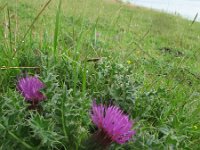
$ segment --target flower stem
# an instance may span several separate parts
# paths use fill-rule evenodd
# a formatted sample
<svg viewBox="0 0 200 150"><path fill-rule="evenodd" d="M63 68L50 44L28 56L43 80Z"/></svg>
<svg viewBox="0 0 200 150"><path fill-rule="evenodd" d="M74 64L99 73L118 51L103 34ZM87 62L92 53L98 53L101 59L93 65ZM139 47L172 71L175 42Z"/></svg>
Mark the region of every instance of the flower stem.
<svg viewBox="0 0 200 150"><path fill-rule="evenodd" d="M104 131L102 130L98 130L100 131L97 131L91 135L92 136L88 138L90 139L87 139L83 145L84 149L91 150L108 150L112 142L112 140L108 137L106 135Z"/></svg>

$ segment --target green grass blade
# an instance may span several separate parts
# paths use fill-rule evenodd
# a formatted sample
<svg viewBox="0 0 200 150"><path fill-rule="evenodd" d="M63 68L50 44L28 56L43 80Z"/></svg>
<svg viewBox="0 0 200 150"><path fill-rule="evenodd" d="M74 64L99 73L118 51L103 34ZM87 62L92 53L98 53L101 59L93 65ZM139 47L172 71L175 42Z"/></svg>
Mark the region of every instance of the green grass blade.
<svg viewBox="0 0 200 150"><path fill-rule="evenodd" d="M28 149L33 149L31 150L35 149L27 143L21 139L16 135L12 132L10 131L8 131L8 134L14 138L14 139L20 143L25 147ZM1 127L5 130L6 130L6 127L4 125L0 124Z"/></svg>
<svg viewBox="0 0 200 150"><path fill-rule="evenodd" d="M52 0L49 0L44 6L42 9L35 18L28 29L25 33L22 41L24 41L26 37L29 32L33 27L35 23L38 19L42 13L46 8Z"/></svg>
<svg viewBox="0 0 200 150"><path fill-rule="evenodd" d="M7 3L5 4L4 5L0 7L0 12L4 10L4 9L7 5Z"/></svg>
<svg viewBox="0 0 200 150"><path fill-rule="evenodd" d="M12 51L12 38L11 25L10 13L9 8L7 8L8 22L9 38L9 41L10 51Z"/></svg>
<svg viewBox="0 0 200 150"><path fill-rule="evenodd" d="M54 46L53 44L54 52L54 59L56 60L58 54L57 49L58 39L59 25L60 18L61 4L61 0L59 0L59 3L56 16L55 28L54 33Z"/></svg>

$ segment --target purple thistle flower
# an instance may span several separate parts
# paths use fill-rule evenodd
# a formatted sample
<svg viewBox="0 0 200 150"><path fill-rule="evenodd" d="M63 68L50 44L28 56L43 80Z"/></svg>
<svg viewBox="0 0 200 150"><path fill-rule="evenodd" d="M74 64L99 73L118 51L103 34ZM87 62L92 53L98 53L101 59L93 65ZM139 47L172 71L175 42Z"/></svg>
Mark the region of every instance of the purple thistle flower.
<svg viewBox="0 0 200 150"><path fill-rule="evenodd" d="M133 129L132 131L133 121L129 120L128 115L125 115L119 107L115 106L111 106L107 107L101 104L99 105L96 104L96 102L93 102L91 117L93 122L98 128L98 130L93 138L97 141L97 143L104 146L105 147L109 146L112 142L115 142L119 144L123 144L130 140L135 133L135 132Z"/></svg>
<svg viewBox="0 0 200 150"><path fill-rule="evenodd" d="M33 76L27 76L27 77L19 79L17 86L17 88L21 93L24 97L26 101L31 102L32 102L33 105L37 104L41 101L45 99L47 97L41 92L39 91L45 87L45 86L37 77Z"/></svg>

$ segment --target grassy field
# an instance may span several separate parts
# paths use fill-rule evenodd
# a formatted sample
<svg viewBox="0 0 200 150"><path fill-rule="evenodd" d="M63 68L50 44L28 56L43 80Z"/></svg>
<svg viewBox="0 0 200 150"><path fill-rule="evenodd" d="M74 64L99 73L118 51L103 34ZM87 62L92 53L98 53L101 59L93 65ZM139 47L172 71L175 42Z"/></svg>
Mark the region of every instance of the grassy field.
<svg viewBox="0 0 200 150"><path fill-rule="evenodd" d="M60 4L58 0L46 1L36 0L32 1L20 0L0 0L0 75L0 149L4 150L49 149L81 149L83 141L95 130L89 114L93 99L107 104L112 103L123 109L135 122L134 127L136 134L131 141L124 145L112 144L110 150L132 150L151 149L155 150L170 149L185 149L198 150L200 141L200 43L200 23L185 20L178 16L174 16L139 7L122 4L107 0L62 0ZM27 110L27 104L16 89L17 78L25 73L31 75L37 74L47 87L43 91L48 98L40 104L41 112Z"/></svg>

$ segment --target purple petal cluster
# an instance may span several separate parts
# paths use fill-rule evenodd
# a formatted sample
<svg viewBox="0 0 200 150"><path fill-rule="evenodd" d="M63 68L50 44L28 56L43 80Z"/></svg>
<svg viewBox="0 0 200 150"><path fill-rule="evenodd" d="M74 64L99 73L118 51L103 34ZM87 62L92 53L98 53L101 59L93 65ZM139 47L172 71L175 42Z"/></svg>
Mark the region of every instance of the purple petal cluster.
<svg viewBox="0 0 200 150"><path fill-rule="evenodd" d="M17 86L17 88L25 98L26 100L35 103L33 102L38 103L40 101L44 100L46 97L40 90L44 88L45 86L37 77L33 76L27 76L27 77L19 79Z"/></svg>
<svg viewBox="0 0 200 150"><path fill-rule="evenodd" d="M107 107L101 104L99 105L96 104L96 102L93 102L91 117L93 122L98 128L99 135L103 136L101 135L107 136L103 138L111 141L109 142L104 141L104 143L107 143L116 142L120 144L123 144L131 139L135 132L133 129L132 131L133 121L129 120L129 119L128 115L125 115L119 107L115 106L109 106Z"/></svg>

